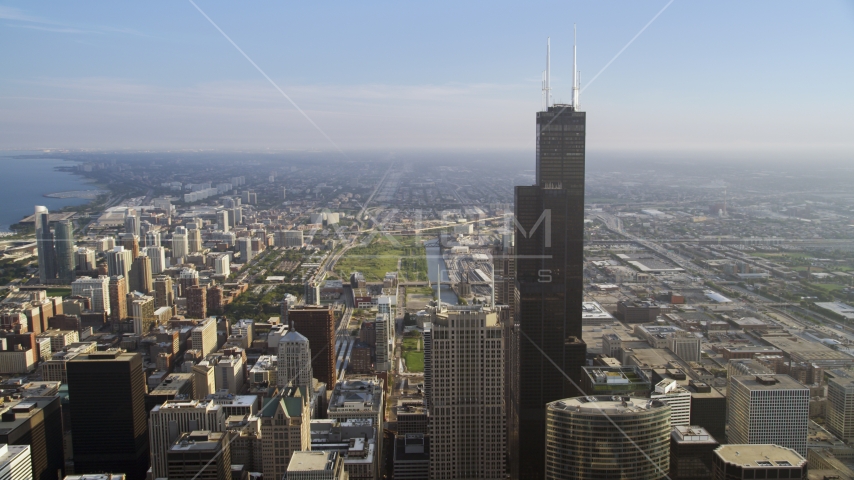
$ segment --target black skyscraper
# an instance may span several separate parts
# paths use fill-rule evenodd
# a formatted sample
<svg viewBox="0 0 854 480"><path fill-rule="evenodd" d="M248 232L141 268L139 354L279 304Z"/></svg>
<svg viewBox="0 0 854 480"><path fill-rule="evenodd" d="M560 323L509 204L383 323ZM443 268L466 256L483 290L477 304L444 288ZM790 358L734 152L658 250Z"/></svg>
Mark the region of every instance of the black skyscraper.
<svg viewBox="0 0 854 480"><path fill-rule="evenodd" d="M72 431L74 470L76 474L91 473L126 473L128 480L145 480L149 463L149 451L147 421L147 413L145 407L145 380L142 368L142 358L139 354L125 353L119 350L109 350L85 355L80 355L68 362L67 369Z"/></svg>
<svg viewBox="0 0 854 480"><path fill-rule="evenodd" d="M19 445L30 445L33 480L55 480L63 477L64 464L63 449L63 429L60 397L54 397L30 397L20 400L7 401L0 409L0 444Z"/></svg>
<svg viewBox="0 0 854 480"><path fill-rule="evenodd" d="M519 325L517 370L518 388L510 410L514 416L510 433L510 445L519 444L519 453L511 452L512 476L524 479L542 479L544 474L545 436L545 406L549 402L582 394L566 379L565 374L578 384L581 366L585 363L586 346L581 340L582 329L584 194L585 170L585 114L568 105L554 105L537 114L536 185L515 187L516 257L517 321Z"/></svg>

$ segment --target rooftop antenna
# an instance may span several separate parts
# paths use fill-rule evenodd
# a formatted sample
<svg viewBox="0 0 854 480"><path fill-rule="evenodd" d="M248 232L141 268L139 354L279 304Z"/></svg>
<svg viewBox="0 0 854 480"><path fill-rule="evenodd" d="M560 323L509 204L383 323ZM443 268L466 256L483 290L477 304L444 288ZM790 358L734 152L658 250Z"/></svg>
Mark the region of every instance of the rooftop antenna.
<svg viewBox="0 0 854 480"><path fill-rule="evenodd" d="M577 38L576 27L574 23L574 33L573 56L573 95L572 104L574 110L578 110L579 104L579 74L577 68Z"/></svg>
<svg viewBox="0 0 854 480"><path fill-rule="evenodd" d="M546 75L545 69L541 75L541 109L542 111L546 111L546 83L545 79Z"/></svg>
<svg viewBox="0 0 854 480"><path fill-rule="evenodd" d="M551 101L550 73L550 36L547 39L547 58L546 65L545 82L546 110L550 107Z"/></svg>

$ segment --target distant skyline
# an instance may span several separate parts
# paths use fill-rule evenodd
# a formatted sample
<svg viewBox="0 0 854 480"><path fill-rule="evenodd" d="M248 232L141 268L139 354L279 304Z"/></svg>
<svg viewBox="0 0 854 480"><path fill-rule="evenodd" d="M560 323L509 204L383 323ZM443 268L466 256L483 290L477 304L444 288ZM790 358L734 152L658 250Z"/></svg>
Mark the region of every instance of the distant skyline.
<svg viewBox="0 0 854 480"><path fill-rule="evenodd" d="M854 97L850 92L854 79L854 1L673 2L587 89L587 83L669 2L485 2L410 4L391 2L318 4L263 1L248 3L193 0L343 151L421 149L533 150L535 113L540 107L540 75L545 66L546 37L551 37L553 94L556 101L571 100L572 25L577 22L583 110L588 111L588 150L683 155L733 155L746 158L850 159L854 154ZM0 64L0 150L38 149L223 150L336 150L188 1L132 4L0 1Z"/></svg>

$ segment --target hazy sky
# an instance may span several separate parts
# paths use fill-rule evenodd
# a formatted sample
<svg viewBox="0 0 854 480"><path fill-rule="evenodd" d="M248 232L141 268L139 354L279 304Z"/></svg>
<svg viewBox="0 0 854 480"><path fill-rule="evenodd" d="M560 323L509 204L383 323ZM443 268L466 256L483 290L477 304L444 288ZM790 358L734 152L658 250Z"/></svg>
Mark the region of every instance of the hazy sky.
<svg viewBox="0 0 854 480"><path fill-rule="evenodd" d="M710 151L817 156L854 156L854 1L674 1L587 89L588 83L669 1L551 2L343 2L223 1L195 0L199 7L343 150L424 148L473 149L534 149L534 114L540 107L540 72L544 69L546 37L551 35L554 99L570 100L573 23L577 23L582 87L581 105L588 113L588 149L672 152ZM0 1L0 149L46 148L133 149L209 148L266 150L335 148L186 0L136 2Z"/></svg>

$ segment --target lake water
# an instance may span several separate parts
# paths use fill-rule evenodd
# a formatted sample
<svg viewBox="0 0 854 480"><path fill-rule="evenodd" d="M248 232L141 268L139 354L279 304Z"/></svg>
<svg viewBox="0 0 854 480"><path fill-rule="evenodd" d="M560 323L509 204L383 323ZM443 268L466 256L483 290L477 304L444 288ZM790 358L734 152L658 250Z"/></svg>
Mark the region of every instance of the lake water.
<svg viewBox="0 0 854 480"><path fill-rule="evenodd" d="M77 190L96 190L96 186L84 177L66 172L54 170L58 166L71 166L75 164L58 158L52 159L10 158L16 155L39 153L37 152L0 152L0 231L8 231L10 225L18 222L25 217L32 214L36 205L46 206L51 212L66 206L81 205L90 201L86 199L70 198L61 199L44 197L43 194Z"/></svg>
<svg viewBox="0 0 854 480"><path fill-rule="evenodd" d="M438 244L436 240L431 240L425 244L428 269L428 275L433 286L433 290L435 295L438 269L441 267L442 281L442 291L441 298L443 303L447 303L456 306L458 299L456 295L450 287L449 280L444 262L440 254L440 250L438 246L429 246Z"/></svg>

